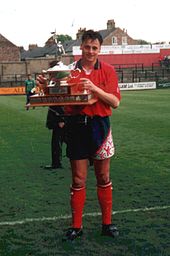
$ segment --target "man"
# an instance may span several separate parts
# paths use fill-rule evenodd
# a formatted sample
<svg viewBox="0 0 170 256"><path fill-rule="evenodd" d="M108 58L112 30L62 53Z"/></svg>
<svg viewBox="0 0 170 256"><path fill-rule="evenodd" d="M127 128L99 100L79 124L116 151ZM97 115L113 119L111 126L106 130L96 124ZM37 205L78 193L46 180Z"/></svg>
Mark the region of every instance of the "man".
<svg viewBox="0 0 170 256"><path fill-rule="evenodd" d="M63 116L64 114L64 110L62 106L50 106L48 109L46 124L46 127L51 130L52 130L51 147L51 165L48 165L44 166L44 169L55 169L62 168L62 162L61 164L62 158L62 145L64 141L65 133L65 121ZM69 73L61 71L62 72L51 73L50 76L50 81L54 81L54 82L59 79L63 80L67 79ZM55 66L59 65L59 61L51 61L49 65L51 69ZM39 79L37 84L39 84Z"/></svg>
<svg viewBox="0 0 170 256"><path fill-rule="evenodd" d="M24 83L25 85L26 101L26 109L29 110L30 99L30 95L31 97L34 93L35 95L36 86L34 78L33 80L31 74L28 74L27 78Z"/></svg>
<svg viewBox="0 0 170 256"><path fill-rule="evenodd" d="M51 130L52 130L51 147L51 161L52 159L51 165L47 165L43 168L48 169L55 169L62 168L62 162L61 164L62 158L62 146L64 139L64 133L65 127L64 129L65 123L64 119L62 116L64 113L63 108L60 106L50 106L48 109L48 111L46 123L46 127Z"/></svg>
<svg viewBox="0 0 170 256"><path fill-rule="evenodd" d="M82 222L83 210L86 198L86 183L88 164L89 159L93 159L93 164L97 182L97 190L98 200L101 208L102 216L102 235L114 237L118 235L118 230L112 223L112 183L110 179L110 159L114 154L114 147L111 130L109 117L112 113L112 108L114 109L118 107L121 98L118 86L118 81L116 73L112 66L98 60L98 55L100 51L103 40L99 33L92 30L88 30L83 33L81 46L82 54L82 58L76 63L75 68L81 70L78 77L74 78L83 85L83 90L88 92L89 91L96 97L97 102L91 105L81 106L67 106L64 111L66 116L68 115L66 128L67 146L67 156L70 160L72 173L72 182L70 194L70 201L72 212L72 225L67 231L62 241L72 241L83 234L83 226ZM37 80L44 84L44 79L41 75Z"/></svg>
<svg viewBox="0 0 170 256"><path fill-rule="evenodd" d="M98 55L100 51L103 40L100 34L92 30L84 31L80 48L82 51L82 57L76 64L75 68L79 68L81 72L78 79L83 85L83 89L92 93L97 98L97 102L91 105L81 106L73 106L65 107L65 114L69 114L67 125L67 155L70 160L72 172L72 182L70 194L70 201L72 213L72 225L67 231L62 241L70 240L72 241L83 234L82 215L86 197L86 183L88 164L88 159L92 157L97 183L97 190L98 200L101 208L102 216L102 235L114 237L118 235L118 229L111 223L112 209L112 183L110 179L110 159L114 154L114 145L113 143L109 117L112 113L112 108L118 108L121 96L118 86L118 81L116 73L112 66L98 60Z"/></svg>

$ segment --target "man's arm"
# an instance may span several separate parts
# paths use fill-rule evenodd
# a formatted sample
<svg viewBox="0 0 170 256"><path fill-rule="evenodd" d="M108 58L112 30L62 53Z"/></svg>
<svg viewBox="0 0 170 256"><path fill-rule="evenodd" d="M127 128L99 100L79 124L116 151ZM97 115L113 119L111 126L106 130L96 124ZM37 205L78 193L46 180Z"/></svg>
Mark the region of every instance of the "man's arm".
<svg viewBox="0 0 170 256"><path fill-rule="evenodd" d="M105 91L98 87L94 85L94 88L93 93L99 98L103 101L108 104L113 108L117 108L118 107L120 102L118 98L114 95L110 93L105 92Z"/></svg>
<svg viewBox="0 0 170 256"><path fill-rule="evenodd" d="M106 103L108 104L113 108L117 108L119 105L120 101L114 94L106 92L105 91L94 84L93 83L93 82L88 79L82 78L81 80L84 82L83 89L91 91L96 96Z"/></svg>

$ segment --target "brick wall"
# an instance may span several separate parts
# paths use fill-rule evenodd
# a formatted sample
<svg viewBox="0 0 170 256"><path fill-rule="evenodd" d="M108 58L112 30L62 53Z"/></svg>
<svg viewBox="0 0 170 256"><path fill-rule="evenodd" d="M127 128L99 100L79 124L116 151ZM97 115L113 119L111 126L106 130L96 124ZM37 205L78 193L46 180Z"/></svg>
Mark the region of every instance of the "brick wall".
<svg viewBox="0 0 170 256"><path fill-rule="evenodd" d="M56 59L52 58L42 58L40 59L32 59L24 61L10 61L8 62L4 61L0 61L0 84L2 81L9 80L21 79L23 80L25 79L28 73L30 73L34 76L33 77L41 73L44 68L45 70L49 68L49 63L54 60ZM62 62L66 65L68 65L74 61L74 57L72 55L62 56Z"/></svg>
<svg viewBox="0 0 170 256"><path fill-rule="evenodd" d="M18 47L12 46L1 46L0 44L0 62L5 61L5 62L14 61L19 61L20 59L20 51Z"/></svg>
<svg viewBox="0 0 170 256"><path fill-rule="evenodd" d="M127 41L128 45L134 45L138 44L138 40L135 40L130 37L127 33L119 28L116 28L113 32L109 34L109 36L104 39L103 44L104 45L112 45L112 37L115 37L113 36L117 37L117 43L118 45L122 45L122 37L127 37Z"/></svg>

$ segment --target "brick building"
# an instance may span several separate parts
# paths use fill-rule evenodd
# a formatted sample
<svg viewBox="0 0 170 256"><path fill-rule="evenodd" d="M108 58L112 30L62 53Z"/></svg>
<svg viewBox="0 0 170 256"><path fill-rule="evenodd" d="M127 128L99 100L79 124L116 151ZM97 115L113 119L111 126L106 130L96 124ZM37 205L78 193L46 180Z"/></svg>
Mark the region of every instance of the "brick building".
<svg viewBox="0 0 170 256"><path fill-rule="evenodd" d="M2 35L1 33L0 36L0 62L6 61L4 62L15 61L20 61L20 51L19 47L18 47L11 42L3 36Z"/></svg>
<svg viewBox="0 0 170 256"><path fill-rule="evenodd" d="M106 29L100 30L99 31L103 38L103 45L135 45L139 43L139 41L132 38L127 34L127 30L116 27L115 22L113 19L107 21L107 25ZM76 39L78 44L80 43L81 37L83 33L86 29L87 28L82 29L80 28L77 33L76 35Z"/></svg>
<svg viewBox="0 0 170 256"><path fill-rule="evenodd" d="M119 29L121 28L115 26L115 22L112 18L112 20L108 20L107 23L106 29L100 30L99 31L103 38L103 45L135 45L139 43L139 41L132 38L127 34L127 30L123 29ZM44 57L55 56L57 47L56 43L53 36L52 36L46 42L44 47L30 46L28 51L23 50L21 53L21 59L23 60L27 59ZM73 46L80 46L81 42L81 37L86 28L80 28L77 33L76 35L76 39L67 41L63 44L64 48L66 54L72 54L73 52Z"/></svg>

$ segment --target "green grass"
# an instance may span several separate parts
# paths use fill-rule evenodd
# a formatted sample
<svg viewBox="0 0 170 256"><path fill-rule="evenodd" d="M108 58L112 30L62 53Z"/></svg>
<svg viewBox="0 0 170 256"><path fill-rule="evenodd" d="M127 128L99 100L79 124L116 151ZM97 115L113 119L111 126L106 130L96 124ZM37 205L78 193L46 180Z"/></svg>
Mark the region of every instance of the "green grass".
<svg viewBox="0 0 170 256"><path fill-rule="evenodd" d="M50 163L50 144L51 136L50 132L45 126L47 108L43 107L28 111L24 109L25 96L0 96L0 206L0 256L52 256L59 255L66 256L70 255L95 256L170 256L170 228L169 224L170 214L170 173L170 139L170 89L159 90L122 92L122 101L120 107L114 111L111 118L114 140L116 147L116 153L111 162L111 176L113 184L113 222L119 227L120 235L117 239L105 238L100 236L101 216L84 215L84 236L73 243L62 243L63 230L70 226L69 186L71 182L71 176L69 162L63 151L63 160L64 170L50 171L44 170L39 166ZM87 187L87 198L84 213L100 213L96 193L96 183L93 168L89 168ZM27 219L27 222L19 224L18 221ZM145 211L145 207L156 208ZM16 221L15 225L10 225L12 221ZM42 220L41 217L52 218ZM139 211L130 211L137 208Z"/></svg>

